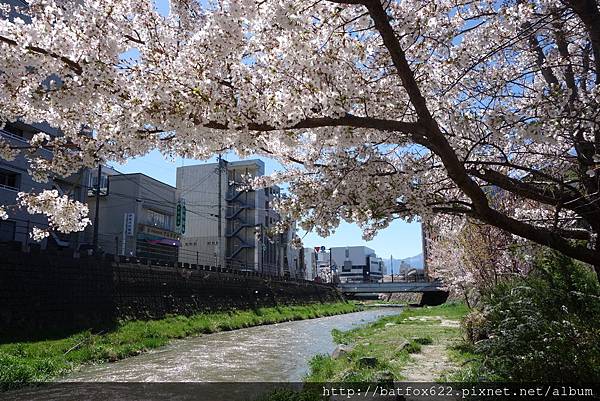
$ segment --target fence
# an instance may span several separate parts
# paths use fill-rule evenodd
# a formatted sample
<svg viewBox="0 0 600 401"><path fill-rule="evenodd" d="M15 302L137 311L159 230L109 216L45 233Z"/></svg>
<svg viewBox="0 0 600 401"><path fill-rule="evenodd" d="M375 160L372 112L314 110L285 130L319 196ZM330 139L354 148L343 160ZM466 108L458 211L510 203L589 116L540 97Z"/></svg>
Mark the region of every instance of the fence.
<svg viewBox="0 0 600 401"><path fill-rule="evenodd" d="M100 330L122 319L148 319L161 318L168 314L190 314L214 310L244 309L275 305L333 301L342 299L336 289L330 286L303 280L275 276L210 264L193 264L155 259L107 255L100 257L91 256L78 258L56 251L25 253L6 249L0 262L0 337L37 333L47 334L52 331L79 330L89 328Z"/></svg>
<svg viewBox="0 0 600 401"><path fill-rule="evenodd" d="M159 243L151 243L146 241L138 240L135 243L136 255L128 255L130 258L160 261L165 263L172 262L177 262L180 260L192 261L188 264L203 265L203 266L210 265L215 266L220 265L216 253L210 252L193 251L171 245L167 245ZM224 267L231 270L254 271L270 276L283 276L284 267L271 263L263 263L260 251L259 252L259 261L250 261L246 262L234 259L229 259L225 258ZM121 233L112 235L108 234L100 234L100 242L105 253L116 255L121 255ZM298 275L302 274L302 270L298 270ZM290 276L294 276L293 272Z"/></svg>

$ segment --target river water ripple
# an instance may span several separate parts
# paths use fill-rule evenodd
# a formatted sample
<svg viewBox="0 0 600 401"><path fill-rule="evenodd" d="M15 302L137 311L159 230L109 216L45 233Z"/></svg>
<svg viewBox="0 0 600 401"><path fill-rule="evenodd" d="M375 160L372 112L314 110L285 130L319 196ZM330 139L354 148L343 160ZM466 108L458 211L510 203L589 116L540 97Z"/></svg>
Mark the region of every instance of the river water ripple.
<svg viewBox="0 0 600 401"><path fill-rule="evenodd" d="M380 317L399 313L401 308L380 308L342 315L255 327L188 338L174 341L164 347L141 355L116 362L84 367L64 378L60 381L92 382L299 382L308 371L308 360L313 356L320 353L330 353L336 348L330 333L332 329L346 330L376 320Z"/></svg>

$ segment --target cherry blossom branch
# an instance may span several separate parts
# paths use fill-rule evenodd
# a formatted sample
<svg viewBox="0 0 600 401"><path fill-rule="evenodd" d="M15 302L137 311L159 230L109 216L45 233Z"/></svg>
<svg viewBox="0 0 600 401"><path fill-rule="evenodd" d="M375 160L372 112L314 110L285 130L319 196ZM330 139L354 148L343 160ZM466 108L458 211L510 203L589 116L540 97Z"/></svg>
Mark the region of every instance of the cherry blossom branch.
<svg viewBox="0 0 600 401"><path fill-rule="evenodd" d="M389 18L379 1L367 1L365 5L374 21L376 28L381 35L384 43L389 52L403 85L418 116L421 123L426 127L427 133L425 137L429 143L428 147L440 157L449 175L459 188L472 200L477 218L483 221L538 243L551 246L569 256L588 262L600 268L600 253L590 249L585 246L573 244L556 233L521 222L491 208L483 191L469 176L452 148L444 137L437 123L428 109L425 99L421 93L409 64L393 29L389 23Z"/></svg>
<svg viewBox="0 0 600 401"><path fill-rule="evenodd" d="M70 69L79 75L83 73L83 67L78 63L72 60L65 56L62 56L58 54L44 49L36 46L28 46L24 47L28 50L35 53L48 56L61 61ZM0 35L0 41L7 44L11 46L16 46L19 44L14 40Z"/></svg>

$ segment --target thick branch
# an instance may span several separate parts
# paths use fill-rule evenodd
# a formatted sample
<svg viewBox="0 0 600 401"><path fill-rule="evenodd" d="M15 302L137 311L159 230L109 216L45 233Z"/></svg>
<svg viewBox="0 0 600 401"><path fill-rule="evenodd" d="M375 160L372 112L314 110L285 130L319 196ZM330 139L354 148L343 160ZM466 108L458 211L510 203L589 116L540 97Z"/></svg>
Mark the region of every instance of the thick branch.
<svg viewBox="0 0 600 401"><path fill-rule="evenodd" d="M249 123L244 127L252 131L266 132L279 130L310 129L328 127L338 127L342 126L360 128L374 129L384 131L401 132L415 136L420 139L416 143L422 143L425 130L423 126L419 123L406 122L384 119L368 117L361 117L348 114L342 117L331 117L307 118L293 125L279 127L268 124ZM231 128L229 124L216 122L198 122L199 125L209 128L226 130Z"/></svg>
<svg viewBox="0 0 600 401"><path fill-rule="evenodd" d="M79 75L83 73L83 69L80 64L64 56L61 56L53 52L51 52L36 46L27 46L26 49L32 52L39 54L46 55L50 57L61 61L70 69ZM12 46L17 46L18 44L16 41L2 36L0 36L0 42L6 43Z"/></svg>
<svg viewBox="0 0 600 401"><path fill-rule="evenodd" d="M591 41L596 73L596 83L600 84L600 13L597 2L594 0L563 0L563 3L572 8L583 22L585 26Z"/></svg>
<svg viewBox="0 0 600 401"><path fill-rule="evenodd" d="M500 188L528 199L534 200L538 202L553 206L571 201L573 200L572 197L561 194L557 195L541 190L537 187L526 182L510 177L491 169L484 169L481 171L474 169L469 170L471 175L481 179Z"/></svg>
<svg viewBox="0 0 600 401"><path fill-rule="evenodd" d="M495 226L522 237L553 248L573 258L596 265L600 265L600 253L580 245L575 245L559 235L546 229L533 226L514 219L490 207L485 194L479 186L470 178L453 149L447 141L427 107L425 99L421 93L409 64L394 31L389 22L387 14L378 0L372 0L365 4L388 50L400 78L420 121L427 130L426 138L429 143L428 147L440 157L450 177L456 184L473 202L474 216L484 222Z"/></svg>

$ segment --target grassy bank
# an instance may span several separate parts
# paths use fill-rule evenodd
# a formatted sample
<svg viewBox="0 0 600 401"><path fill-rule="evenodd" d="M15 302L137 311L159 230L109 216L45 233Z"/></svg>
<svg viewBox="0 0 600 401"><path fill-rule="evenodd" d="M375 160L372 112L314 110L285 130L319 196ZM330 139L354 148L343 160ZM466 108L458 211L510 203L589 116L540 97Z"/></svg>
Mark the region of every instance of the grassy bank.
<svg viewBox="0 0 600 401"><path fill-rule="evenodd" d="M63 339L28 342L19 342L0 345L0 388L4 389L18 387L29 382L47 381L66 373L83 364L114 361L138 354L167 344L170 340L189 336L294 320L300 320L353 312L360 309L356 304L339 302L330 304L314 304L302 306L286 306L216 313L199 314L191 316L175 316L153 321L130 321L121 323L111 332L94 334L88 331L81 332Z"/></svg>
<svg viewBox="0 0 600 401"><path fill-rule="evenodd" d="M385 317L373 323L345 332L334 330L332 334L337 344L347 344L348 352L337 358L327 355L317 355L310 362L310 372L305 381L312 382L369 382L385 380L406 380L405 367L414 361L414 356L422 351L424 346L433 346L444 352L462 339L462 333L457 321L468 312L463 304L446 304L437 307L408 309L395 316Z"/></svg>

